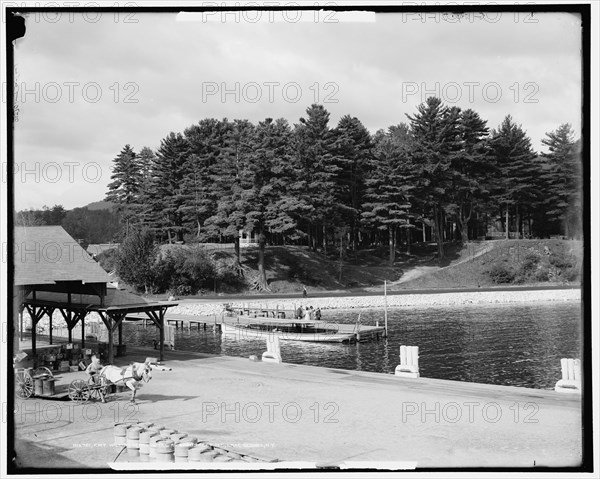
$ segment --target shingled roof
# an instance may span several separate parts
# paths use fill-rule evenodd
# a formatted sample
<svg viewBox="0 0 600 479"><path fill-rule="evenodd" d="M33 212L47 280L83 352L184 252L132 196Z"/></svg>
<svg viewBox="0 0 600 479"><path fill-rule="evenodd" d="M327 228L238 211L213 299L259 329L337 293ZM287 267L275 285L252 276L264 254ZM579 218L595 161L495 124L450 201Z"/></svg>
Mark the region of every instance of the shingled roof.
<svg viewBox="0 0 600 479"><path fill-rule="evenodd" d="M94 259L60 226L36 226L34 227L15 227L14 232L14 281L16 286L48 284L54 284L61 281L80 281L84 283L106 283L111 281L110 277Z"/></svg>

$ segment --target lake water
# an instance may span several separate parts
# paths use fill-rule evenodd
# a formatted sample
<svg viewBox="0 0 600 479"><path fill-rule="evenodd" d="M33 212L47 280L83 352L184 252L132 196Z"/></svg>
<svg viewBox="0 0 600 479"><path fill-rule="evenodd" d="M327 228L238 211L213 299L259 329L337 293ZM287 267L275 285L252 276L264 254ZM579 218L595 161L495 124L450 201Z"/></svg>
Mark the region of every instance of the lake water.
<svg viewBox="0 0 600 479"><path fill-rule="evenodd" d="M581 304L573 302L563 303L535 303L516 305L479 305L459 307L412 308L390 309L388 313L388 338L355 344L317 343L281 341L281 349L283 362L391 374L399 363L399 345L419 346L419 364L421 377L548 389L552 389L561 376L560 361L561 357L582 358L581 343ZM241 339L210 330L177 330L175 339L176 349L237 357L260 356L266 349L266 339ZM126 322L124 326L124 343L152 347L152 341L158 339L156 327ZM356 322L359 310L325 310L322 320L349 323ZM361 310L361 324L374 325L378 318L383 326L384 314L382 310Z"/></svg>

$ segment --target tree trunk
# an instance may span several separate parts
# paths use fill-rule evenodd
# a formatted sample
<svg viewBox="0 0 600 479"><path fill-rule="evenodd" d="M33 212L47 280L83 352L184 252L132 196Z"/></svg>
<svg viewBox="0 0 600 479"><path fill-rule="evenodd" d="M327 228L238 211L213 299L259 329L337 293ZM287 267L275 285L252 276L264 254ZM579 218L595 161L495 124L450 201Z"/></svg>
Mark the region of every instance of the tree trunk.
<svg viewBox="0 0 600 479"><path fill-rule="evenodd" d="M422 235L423 243L426 243L426 225L424 220L422 223Z"/></svg>
<svg viewBox="0 0 600 479"><path fill-rule="evenodd" d="M322 228L322 232L323 238L322 236L323 253L326 257L327 253L327 239L326 228L325 224L323 224Z"/></svg>
<svg viewBox="0 0 600 479"><path fill-rule="evenodd" d="M438 257L438 261L441 262L445 258L444 249L444 241L443 237L444 233L444 229L442 221L442 212L438 205L434 205L434 217L435 229L437 245Z"/></svg>
<svg viewBox="0 0 600 479"><path fill-rule="evenodd" d="M509 238L509 208L507 203L506 208L505 216L506 214L505 223L505 237L507 241Z"/></svg>
<svg viewBox="0 0 600 479"><path fill-rule="evenodd" d="M267 285L267 281L265 267L265 248L266 238L262 228L260 228L258 238L258 244L259 248L258 257L258 266L259 280L262 288L268 289Z"/></svg>
<svg viewBox="0 0 600 479"><path fill-rule="evenodd" d="M237 273L238 271L238 276L241 272L241 254L240 241L239 234L235 236L234 242L235 256L235 266Z"/></svg>
<svg viewBox="0 0 600 479"><path fill-rule="evenodd" d="M343 244L344 232L342 229L340 232L340 241L339 254L338 275L338 280L340 283L342 279L343 259Z"/></svg>
<svg viewBox="0 0 600 479"><path fill-rule="evenodd" d="M394 233L394 229L392 225L388 225L389 241L389 265L392 266L394 265L395 257Z"/></svg>
<svg viewBox="0 0 600 479"><path fill-rule="evenodd" d="M522 214L520 209L518 205L517 206L517 239L521 239L523 231L522 218Z"/></svg>

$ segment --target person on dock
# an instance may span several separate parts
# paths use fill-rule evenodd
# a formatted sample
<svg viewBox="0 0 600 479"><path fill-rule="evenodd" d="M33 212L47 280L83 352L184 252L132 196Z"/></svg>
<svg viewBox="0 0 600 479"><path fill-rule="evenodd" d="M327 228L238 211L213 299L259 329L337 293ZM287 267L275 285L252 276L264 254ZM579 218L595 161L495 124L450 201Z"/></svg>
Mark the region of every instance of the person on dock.
<svg viewBox="0 0 600 479"><path fill-rule="evenodd" d="M318 322L319 321L322 319L322 314L320 308L317 308L315 312L315 318Z"/></svg>
<svg viewBox="0 0 600 479"><path fill-rule="evenodd" d="M304 320L309 321L311 321L312 320L310 308L308 306L305 308L304 319Z"/></svg>
<svg viewBox="0 0 600 479"><path fill-rule="evenodd" d="M307 298L308 294L307 295L307 290L305 285L303 285L303 298Z"/></svg>
<svg viewBox="0 0 600 479"><path fill-rule="evenodd" d="M299 306L296 312L296 315L297 319L302 319L304 314L303 311L302 306Z"/></svg>

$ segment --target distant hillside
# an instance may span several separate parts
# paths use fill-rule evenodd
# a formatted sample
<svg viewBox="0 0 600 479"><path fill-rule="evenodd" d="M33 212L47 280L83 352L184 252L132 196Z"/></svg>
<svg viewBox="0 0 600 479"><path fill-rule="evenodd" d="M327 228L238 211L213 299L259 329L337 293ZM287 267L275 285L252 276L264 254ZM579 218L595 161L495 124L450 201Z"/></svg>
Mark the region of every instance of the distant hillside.
<svg viewBox="0 0 600 479"><path fill-rule="evenodd" d="M98 210L107 210L112 212L114 208L115 205L113 203L105 201L97 201L89 204L84 207L91 211Z"/></svg>
<svg viewBox="0 0 600 479"><path fill-rule="evenodd" d="M299 292L305 284L309 291L346 291L351 290L380 291L384 281L388 282L389 290L453 288L476 287L481 286L577 284L580 280L582 261L582 241L549 240L512 240L472 242L464 246L447 244L447 260L443 266L439 266L435 254L436 244L413 244L410 255L398 250L396 263L391 268L387 262L387 248L359 251L356 258L351 255L343 262L341 280L339 278L339 263L333 250L329 258L299 246L275 246L266 248L265 261L269 286L273 293ZM242 262L250 271L257 272L257 248L242 249ZM229 261L233 259L233 249L209 250L215 261Z"/></svg>
<svg viewBox="0 0 600 479"><path fill-rule="evenodd" d="M396 289L407 289L469 287L519 284L537 285L552 284L578 284L581 279L583 245L581 241L571 240L546 239L542 240L501 240L470 243L457 252L456 258L447 266L440 268L433 264L420 266L410 271L394 285Z"/></svg>

